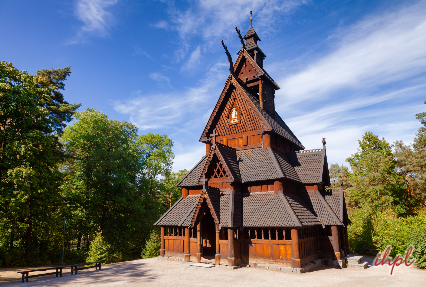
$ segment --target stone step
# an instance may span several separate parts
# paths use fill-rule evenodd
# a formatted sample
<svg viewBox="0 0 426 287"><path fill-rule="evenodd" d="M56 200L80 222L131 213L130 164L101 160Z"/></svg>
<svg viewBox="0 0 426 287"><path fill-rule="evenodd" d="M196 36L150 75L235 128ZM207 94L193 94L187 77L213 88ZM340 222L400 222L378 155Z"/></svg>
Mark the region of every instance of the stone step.
<svg viewBox="0 0 426 287"><path fill-rule="evenodd" d="M193 263L189 265L189 267L198 268L212 268L216 266L212 264L198 263Z"/></svg>
<svg viewBox="0 0 426 287"><path fill-rule="evenodd" d="M360 264L362 262L363 258L363 256L346 256L345 259L346 259L348 264Z"/></svg>
<svg viewBox="0 0 426 287"><path fill-rule="evenodd" d="M347 267L350 268L359 268L366 269L368 266L368 262L363 262L359 263L348 263Z"/></svg>

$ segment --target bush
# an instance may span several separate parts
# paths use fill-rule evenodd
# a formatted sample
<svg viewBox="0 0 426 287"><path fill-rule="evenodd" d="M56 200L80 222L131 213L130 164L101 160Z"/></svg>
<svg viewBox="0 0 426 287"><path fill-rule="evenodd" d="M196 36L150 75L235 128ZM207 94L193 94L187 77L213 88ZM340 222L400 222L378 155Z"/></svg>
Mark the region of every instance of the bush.
<svg viewBox="0 0 426 287"><path fill-rule="evenodd" d="M372 212L367 208L361 208L352 212L350 217L352 224L348 226L348 235L350 251L357 253L374 256L379 252L384 251L388 245L392 246L390 257L395 257L397 254L404 255L408 247L413 244L415 248L413 256L418 260L419 267L426 266L426 211L425 209L419 210L415 216L400 217L391 209L385 210L381 212ZM420 264L424 261L424 265Z"/></svg>
<svg viewBox="0 0 426 287"><path fill-rule="evenodd" d="M373 242L373 234L374 230L373 225L373 219L372 221L373 214L371 210L367 208L360 208L352 211L350 218L352 222L348 227L348 236L349 248L351 253L357 253L369 255L374 255L377 253L377 249Z"/></svg>
<svg viewBox="0 0 426 287"><path fill-rule="evenodd" d="M92 261L102 261L105 263L109 263L118 262L122 261L122 255L119 251L114 249L110 244L105 241L103 235L102 237L102 232L98 232L95 237L89 248L88 256L86 259L87 262Z"/></svg>
<svg viewBox="0 0 426 287"><path fill-rule="evenodd" d="M418 268L422 269L426 269L426 209L422 209L424 210L419 211L417 217L417 223L415 227L415 231L412 238L412 244L414 247L413 256L416 260L415 264Z"/></svg>
<svg viewBox="0 0 426 287"><path fill-rule="evenodd" d="M158 230L154 230L152 231L151 231L149 240L146 243L141 255L143 259L149 258L156 257L160 255L161 238Z"/></svg>

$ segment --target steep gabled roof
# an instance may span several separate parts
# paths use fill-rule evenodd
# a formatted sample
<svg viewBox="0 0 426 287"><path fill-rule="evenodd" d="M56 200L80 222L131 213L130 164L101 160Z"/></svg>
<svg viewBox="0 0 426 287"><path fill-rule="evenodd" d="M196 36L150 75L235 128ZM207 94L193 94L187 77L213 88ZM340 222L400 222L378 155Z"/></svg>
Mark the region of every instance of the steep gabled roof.
<svg viewBox="0 0 426 287"><path fill-rule="evenodd" d="M260 107L258 100L238 82L240 81L231 75L229 75L224 88L214 109L200 138L200 141L207 141L208 135L213 129L212 125L217 122L220 116L218 112L221 106L226 104L224 100L227 91L231 85L235 87L239 95L241 100L253 113L262 126L264 131L272 131L282 136L298 146L299 148L303 149L305 148L276 112L272 115Z"/></svg>
<svg viewBox="0 0 426 287"><path fill-rule="evenodd" d="M307 184L314 184L323 182L323 178L325 155L325 150L314 150L300 151L287 155L287 156L298 175L302 183Z"/></svg>
<svg viewBox="0 0 426 287"><path fill-rule="evenodd" d="M238 164L236 152L234 148L224 145L220 143L216 143L216 145L211 147L211 149L207 157L198 179L198 184L201 185L202 183L201 181L203 176L207 171L212 161L214 156L216 156L222 165L226 172L228 179L232 182L240 182L241 180Z"/></svg>
<svg viewBox="0 0 426 287"><path fill-rule="evenodd" d="M312 211L306 204L299 195L292 193L285 193L285 196L289 203L292 209L295 213L302 225L316 225L321 224L317 217Z"/></svg>
<svg viewBox="0 0 426 287"><path fill-rule="evenodd" d="M324 163L325 151L321 150L311 151L302 153L298 152L285 154L271 147L263 148L262 147L242 150L237 150L219 143L217 143L217 148L211 150L208 157L204 157L189 173L178 185L182 187L189 186L200 186L201 182L199 181L207 170L213 156L216 155L225 169L227 174L231 175L231 181L244 183L249 182L269 180L286 178L298 182L306 184L315 184L322 183L323 179Z"/></svg>
<svg viewBox="0 0 426 287"><path fill-rule="evenodd" d="M274 86L275 90L276 90L280 89L279 85L275 82L263 68L259 66L256 62L247 51L251 49L252 48L248 49L246 45L246 49L241 49L238 53L238 57L234 65L234 71L236 71L242 60L244 58L252 65L255 70L258 77L264 76L265 80L266 79ZM252 45L256 45L253 43L249 44Z"/></svg>
<svg viewBox="0 0 426 287"><path fill-rule="evenodd" d="M302 191L300 192L302 196L308 204L308 206L312 208L323 226L330 225L343 225L341 221L330 206L323 197L318 190L316 191Z"/></svg>
<svg viewBox="0 0 426 287"><path fill-rule="evenodd" d="M181 197L161 218L154 223L154 225L163 226L183 226L187 227L190 225L190 221L195 211L196 207L201 195L199 194L197 195L190 195L185 198Z"/></svg>
<svg viewBox="0 0 426 287"><path fill-rule="evenodd" d="M189 186L196 186L198 185L199 175L201 172L203 168L206 161L206 157L208 156L203 156L201 160L191 169L188 173L176 186L182 187Z"/></svg>
<svg viewBox="0 0 426 287"><path fill-rule="evenodd" d="M258 41L261 41L259 37L253 28L254 27L250 27L249 29L243 37L245 39L247 39L251 37L256 37Z"/></svg>

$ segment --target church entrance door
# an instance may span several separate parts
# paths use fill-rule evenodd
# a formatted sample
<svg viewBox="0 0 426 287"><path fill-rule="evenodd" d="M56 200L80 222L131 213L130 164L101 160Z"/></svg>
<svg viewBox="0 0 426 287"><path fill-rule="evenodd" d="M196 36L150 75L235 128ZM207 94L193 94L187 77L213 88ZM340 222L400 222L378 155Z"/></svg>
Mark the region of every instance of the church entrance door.
<svg viewBox="0 0 426 287"><path fill-rule="evenodd" d="M208 257L212 256L214 257L216 250L216 234L215 223L213 218L210 212L208 211L203 217L201 221L202 239L202 256L204 257Z"/></svg>

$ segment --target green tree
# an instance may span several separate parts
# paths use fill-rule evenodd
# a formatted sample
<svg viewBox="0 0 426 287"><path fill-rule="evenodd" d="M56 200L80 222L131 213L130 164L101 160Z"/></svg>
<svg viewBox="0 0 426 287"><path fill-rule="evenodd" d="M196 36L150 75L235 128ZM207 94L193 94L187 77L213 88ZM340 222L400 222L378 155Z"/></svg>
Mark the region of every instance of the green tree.
<svg viewBox="0 0 426 287"><path fill-rule="evenodd" d="M11 63L1 62L0 67L0 216L1 245L7 244L10 250L14 249L15 245L19 248L24 247L27 260L31 261L31 252L40 252L44 255L51 245L46 234L52 234L55 227L61 201L59 190L61 179L58 169L58 165L64 158L64 153L58 138L62 133L65 126L79 105L71 105L66 102L60 90L64 90L64 82L70 73L70 68L38 71L37 75L32 75L14 68Z"/></svg>
<svg viewBox="0 0 426 287"><path fill-rule="evenodd" d="M330 187L333 189L339 188L343 188L345 190L350 186L349 177L349 170L347 166L336 164L332 164L329 169L329 173L330 177L331 185Z"/></svg>
<svg viewBox="0 0 426 287"><path fill-rule="evenodd" d="M143 135L139 136L138 140L138 144L139 148L143 151L146 159L146 162L143 175L146 181L145 184L149 195L153 195L156 190L158 192L160 183L159 181L160 177L166 178L170 174L173 161L174 155L172 151L173 142L165 135L161 135L149 133L147 135Z"/></svg>
<svg viewBox="0 0 426 287"><path fill-rule="evenodd" d="M183 178L188 172L186 169L177 172L173 172L166 176L161 182L161 186L159 198L164 208L168 209L181 197L182 193L181 188L176 186Z"/></svg>
<svg viewBox="0 0 426 287"><path fill-rule="evenodd" d="M393 206L396 212L400 214L406 212L406 195L404 182L404 178L396 172L397 164L390 145L384 139L380 140L377 135L367 131L359 143L358 152L347 159L351 166L351 171L349 178L351 186L348 190L350 199L355 205L362 206L368 205L374 210L381 210Z"/></svg>
<svg viewBox="0 0 426 287"><path fill-rule="evenodd" d="M141 234L144 221L142 206L143 195L138 187L145 160L143 152L139 149L136 141L137 137L137 128L130 123L110 120L105 114L89 109L77 114L75 125L67 127L63 135L62 139L72 159L62 168L68 176L64 191L70 200L75 206L72 212L79 217L79 223L73 228L85 233L85 237L93 237L96 232L102 231L105 240L113 247L129 253L135 252L139 255L142 247Z"/></svg>

